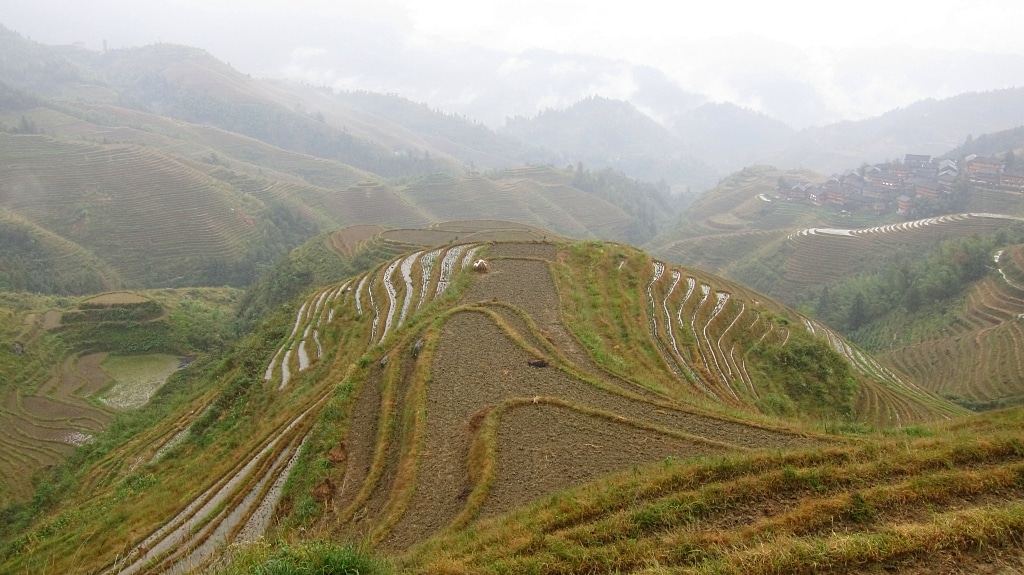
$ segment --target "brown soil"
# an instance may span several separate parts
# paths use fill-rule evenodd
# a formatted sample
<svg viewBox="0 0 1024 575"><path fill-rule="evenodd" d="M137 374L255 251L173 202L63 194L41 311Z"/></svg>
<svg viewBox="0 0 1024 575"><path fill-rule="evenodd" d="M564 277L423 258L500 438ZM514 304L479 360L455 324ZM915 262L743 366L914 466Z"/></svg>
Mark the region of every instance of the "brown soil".
<svg viewBox="0 0 1024 575"><path fill-rule="evenodd" d="M22 397L22 403L25 413L34 419L51 425L55 425L96 429L110 422L110 415L104 411L88 406L80 406L44 397L34 396Z"/></svg>
<svg viewBox="0 0 1024 575"><path fill-rule="evenodd" d="M79 357L77 363L77 372L85 381L84 385L77 390L76 394L83 397L89 397L95 394L107 384L110 380L109 375L100 368L100 364L110 355L106 352L100 352L86 355Z"/></svg>
<svg viewBox="0 0 1024 575"><path fill-rule="evenodd" d="M796 435L692 413L629 398L580 381L555 367L537 368L527 365L534 357L522 349L487 316L473 311L454 314L443 327L433 361L433 380L427 389L425 442L416 482L417 487L408 509L384 543L387 548L401 549L447 526L462 509L472 488L467 469L472 417L510 398L553 397L587 409L593 409L719 442L732 446L781 448L807 445L810 440ZM506 259L502 257L554 257L554 246L524 244L500 245L491 248L492 272L477 277L467 295L467 301L505 301L523 308L543 330L559 331L557 293L545 261ZM533 464L526 456L542 437L560 436L551 453L579 452L574 447L594 442L595 432L602 438L625 425L578 414L562 415L569 423L543 419L559 412L548 409L539 416L517 415L512 421L527 417L536 433L523 435L505 429L507 422L502 423L499 462L504 461L504 481L520 481L508 471L518 465L532 466L561 465L563 470L574 466L574 462ZM591 468L580 471L580 478L608 472L673 454L684 457L701 451L693 447L701 443L663 439L663 434L632 428L637 442L665 441L676 449L610 449L616 454L605 459L595 457ZM504 485L501 478L492 489L502 499L486 504L489 511L505 508L513 498L521 500L544 495L547 481L572 483L577 480L571 476L557 479L533 478L533 485Z"/></svg>
<svg viewBox="0 0 1024 575"><path fill-rule="evenodd" d="M33 395L23 396L13 389L4 395L0 407L0 428L6 431L0 447L5 453L6 465L0 466L0 483L7 485L9 496L19 500L31 494L31 478L38 470L55 463L69 454L74 447L68 443L69 438L93 434L110 424L111 415L82 398L92 393L106 382L106 374L98 369L98 364L107 354L93 354L80 358L71 355L65 359L56 373L36 390ZM94 379L101 376L105 379L98 381Z"/></svg>
<svg viewBox="0 0 1024 575"><path fill-rule="evenodd" d="M58 328L61 324L62 314L59 310L49 310L44 314L42 328L44 330L50 330Z"/></svg>
<svg viewBox="0 0 1024 575"><path fill-rule="evenodd" d="M104 422L109 419L103 410L98 409L83 399L89 396L108 382L110 378L98 367L99 363L109 355L104 352L81 357L73 356L66 357L62 363L59 372L44 383L34 395L38 397L54 397L76 408L99 414ZM46 415L50 413L44 408L34 412L45 418L63 417L60 415ZM94 390L87 393L90 389Z"/></svg>
<svg viewBox="0 0 1024 575"><path fill-rule="evenodd" d="M65 445L62 440L75 429L71 429L46 426L19 416L15 416L10 419L13 431L10 438L13 443L20 443L29 450L33 449L46 452L54 452L66 455L71 451L70 445Z"/></svg>
<svg viewBox="0 0 1024 575"><path fill-rule="evenodd" d="M925 557L910 557L867 565L855 571L867 575L877 575L897 573L904 575L1017 575L1024 573L1024 544L1019 543L1000 548L989 546L965 553L934 552Z"/></svg>
<svg viewBox="0 0 1024 575"><path fill-rule="evenodd" d="M373 458L378 431L378 423L382 399L380 370L374 370L374 374L364 383L352 408L349 426L345 441L342 447L347 455L344 477L334 494L334 513L341 513L354 501L369 473Z"/></svg>
<svg viewBox="0 0 1024 575"><path fill-rule="evenodd" d="M497 472L492 490L481 511L482 516L497 514L514 508L542 494L599 478L608 474L610 470L627 469L631 466L672 458L705 455L722 450L700 442L690 441L640 428L625 423L582 413L560 406L542 404L519 406L503 417L498 436Z"/></svg>
<svg viewBox="0 0 1024 575"><path fill-rule="evenodd" d="M125 292L112 292L114 293L103 294L96 296L84 301L83 303L103 305L115 305L141 303L151 301L147 298L133 293Z"/></svg>
<svg viewBox="0 0 1024 575"><path fill-rule="evenodd" d="M655 400L661 396L639 385L616 378L601 368L564 327L558 317L559 301L557 289L547 263L557 258L557 246L549 244L499 244L491 247L488 254L489 258L532 258L528 260L501 260L496 270L479 278L473 285L463 301L503 301L518 307L527 313L549 341L575 365L593 377L607 384L616 386ZM498 280L506 279L505 271L527 278L542 278L534 281L526 287L504 287L502 281L491 281L492 277Z"/></svg>
<svg viewBox="0 0 1024 575"><path fill-rule="evenodd" d="M358 249L359 244L371 238L384 230L383 226L375 225L355 225L338 230L330 235L328 243L333 250L344 257L352 257Z"/></svg>

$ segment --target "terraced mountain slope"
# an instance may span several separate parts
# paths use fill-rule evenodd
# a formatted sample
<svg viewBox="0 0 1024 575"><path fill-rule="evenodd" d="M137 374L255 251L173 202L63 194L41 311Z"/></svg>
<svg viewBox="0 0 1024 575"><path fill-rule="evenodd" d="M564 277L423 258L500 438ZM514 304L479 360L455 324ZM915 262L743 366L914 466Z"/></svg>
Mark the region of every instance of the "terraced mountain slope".
<svg viewBox="0 0 1024 575"><path fill-rule="evenodd" d="M725 177L716 187L704 193L680 215L674 224L664 226L664 231L643 246L657 256L673 262L694 266L728 276L738 263L753 258L762 251L767 250L792 231L813 226L829 227L848 226L861 222L868 226L878 223L878 218L862 216L853 219L801 202L775 199L780 178L792 183L803 182L823 182L825 177L806 170L779 170L769 166L751 166Z"/></svg>
<svg viewBox="0 0 1024 575"><path fill-rule="evenodd" d="M921 381L927 381L930 388L944 396L954 398L964 404L988 408L1024 402L1024 378L1022 374L1024 339L1024 285L1021 265L1024 261L1024 246L1017 245L998 252L993 258L996 270L971 287L963 303L953 310L948 321L934 325L930 330L917 329L913 340L881 354L880 359ZM899 334L900 325L892 329Z"/></svg>
<svg viewBox="0 0 1024 575"><path fill-rule="evenodd" d="M0 260L0 291L27 291L35 293L58 293L80 295L111 290L123 286L123 281L113 268L82 247L5 210L0 209L0 245L4 247Z"/></svg>
<svg viewBox="0 0 1024 575"><path fill-rule="evenodd" d="M815 290L848 276L857 270L870 269L873 263L899 248L924 250L946 239L976 235L989 236L1011 227L1019 228L1024 217L987 213L966 213L858 229L835 227L804 228L777 240L771 247L759 253L759 259L749 258L732 266L730 275L754 288L792 302L802 294Z"/></svg>
<svg viewBox="0 0 1024 575"><path fill-rule="evenodd" d="M765 168L750 168L738 173L711 192L684 216L690 225L682 225L648 243L653 253L668 260L713 270L782 301L828 318L842 329L850 328L842 310L850 308L850 301L822 296L824 289L852 285L898 260L904 271L892 270L889 296L872 291L875 308L900 299L904 291L923 293L921 285L907 285L906 272L915 260L933 252L947 240L976 238L993 238L997 245L986 258L996 257L996 250L1015 241L1023 229L1019 194L981 189L972 191L970 207L997 209L915 220L870 225L868 215L848 217L803 203L777 200L770 188L782 173ZM1015 358L1024 343L1015 329L1018 296L1013 285L1002 278L1013 272L1012 263L987 264L991 271L955 301L937 303L927 298L913 307L921 309L872 313L885 318L850 336L881 356L887 366L908 374L931 390L973 408L987 408L1016 403L1024 389L1020 388ZM948 258L964 258L964 254L950 252ZM953 284L952 276L940 280L940 284Z"/></svg>
<svg viewBox="0 0 1024 575"><path fill-rule="evenodd" d="M1024 566L1021 445L1023 410L987 414L956 423L917 428L915 434L871 439L859 444L800 452L727 455L690 461L668 461L634 470L559 493L505 515L476 521L466 529L444 533L396 559L397 572L462 574L611 572L653 575L688 573L732 574L835 573L1018 573Z"/></svg>
<svg viewBox="0 0 1024 575"><path fill-rule="evenodd" d="M626 239L636 236L637 216L613 202L573 185L573 173L553 168L520 168L492 174L436 175L393 184L344 164L297 154L234 134L116 108L94 107L77 111L92 121L49 108L33 109L27 113L46 135L0 134L0 206L16 216L70 242L100 259L128 287L198 285L247 285L259 269L322 230L360 223L407 229L452 219L505 219L541 226L568 237Z"/></svg>
<svg viewBox="0 0 1024 575"><path fill-rule="evenodd" d="M128 286L165 285L178 278L193 276L216 260L223 262L239 262L257 250L262 231L257 224L262 205L248 199L206 173L152 149L65 142L42 136L0 134L0 154L5 158L0 173L3 206L98 255L117 269Z"/></svg>
<svg viewBox="0 0 1024 575"><path fill-rule="evenodd" d="M0 322L5 329L0 333L0 370L5 375L0 383L0 506L31 500L37 482L49 468L58 467L78 448L94 440L120 416L142 407L170 374L181 366L180 358L215 349L227 328L228 308L238 295L233 289L198 289L183 293L166 292L144 295L122 292L114 292L79 300L73 305L40 296L5 295L0 304Z"/></svg>
<svg viewBox="0 0 1024 575"><path fill-rule="evenodd" d="M0 160L0 207L94 254L113 269L128 288L198 285L249 285L263 268L320 232L350 225L417 227L452 219L504 219L543 227L565 236L639 242L651 236L673 210L667 191L602 172L582 183L565 169L520 167L522 146L479 125L392 97L369 94L334 95L326 91L253 80L200 50L166 44L99 54L83 51L48 49L3 29L0 42L32 61L21 67L9 59L0 62ZM69 72L46 78L46 69ZM149 262L138 254L149 251Z"/></svg>
<svg viewBox="0 0 1024 575"><path fill-rule="evenodd" d="M180 407L122 445L85 446L73 489L61 506L25 523L5 541L0 565L15 572L46 564L62 571L120 573L181 572L210 558L224 543L249 541L302 527L307 532L366 541L391 553L479 518L494 516L545 494L640 464L673 458L824 447L844 441L821 432L835 421L870 421L894 426L949 417L963 412L882 367L828 330L736 284L691 269L671 268L626 245L598 243L494 242L417 249L348 280L319 289L280 312L224 359L189 371L169 385ZM78 553L66 552L85 537L91 542Z"/></svg>
<svg viewBox="0 0 1024 575"><path fill-rule="evenodd" d="M885 364L911 376L932 391L974 407L990 407L1016 402L1022 393L1016 358L1024 343L1016 327L1020 312L1018 288L1007 274L1014 274L1013 259L999 259L981 281L969 288L964 298L943 305L941 313L929 307L927 317L905 313L890 313L881 325L873 326L865 344L878 351ZM764 242L754 248L755 233L736 233L706 247L712 255L702 255L694 241L679 242L668 254L687 247L691 258L700 257L706 262L720 262L717 267L738 281L793 305L819 299L822 289L873 271L895 251L927 253L943 241L955 238L1013 236L1021 231L1022 217L992 213L967 213L856 229L836 226L815 227L784 233L780 230L757 234Z"/></svg>

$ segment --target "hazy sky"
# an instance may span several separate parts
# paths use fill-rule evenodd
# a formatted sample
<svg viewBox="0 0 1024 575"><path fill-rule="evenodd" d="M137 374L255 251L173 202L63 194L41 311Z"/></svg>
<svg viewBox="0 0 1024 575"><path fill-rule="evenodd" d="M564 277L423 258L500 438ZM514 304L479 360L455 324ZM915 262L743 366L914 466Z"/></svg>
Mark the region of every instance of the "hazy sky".
<svg viewBox="0 0 1024 575"><path fill-rule="evenodd" d="M165 41L200 46L245 72L265 76L297 75L347 88L346 65L357 58L374 59L388 49L440 54L454 44L472 45L512 56L532 48L591 55L656 67L684 89L772 113L799 86L813 86L821 106L841 116L860 117L929 96L947 96L960 91L1024 85L1024 48L1024 2L1013 0L856 1L843 5L820 1L738 2L729 0L706 2L563 0L340 0L224 0L147 2L118 0L0 0L0 24L46 44L80 42L97 50L105 39L111 48ZM915 73L928 58L951 60L969 52L1000 54L986 70L983 57L960 63L959 69L933 65L935 77ZM889 72L867 76L859 68L873 61ZM594 90L629 92L630 87L611 82ZM779 85L762 89L765 82Z"/></svg>

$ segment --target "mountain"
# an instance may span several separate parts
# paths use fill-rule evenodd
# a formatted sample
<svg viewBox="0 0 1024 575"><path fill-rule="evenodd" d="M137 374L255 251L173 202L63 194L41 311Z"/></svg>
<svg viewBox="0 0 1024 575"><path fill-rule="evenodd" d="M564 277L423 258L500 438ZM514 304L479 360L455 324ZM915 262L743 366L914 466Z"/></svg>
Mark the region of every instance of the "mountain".
<svg viewBox="0 0 1024 575"><path fill-rule="evenodd" d="M463 162L483 168L510 167L522 151L514 142L505 141L479 124L434 111L393 96L351 93L338 95L296 84L255 80L217 60L203 50L170 44L101 52L42 46L5 29L1 44L20 58L0 61L0 79L10 85L62 100L117 105L195 123L211 125L261 140L281 148L336 160L386 176L407 175L456 170ZM48 74L53 69L70 70L61 74ZM446 150L462 156L457 161Z"/></svg>
<svg viewBox="0 0 1024 575"><path fill-rule="evenodd" d="M127 287L202 285L248 285L261 268L320 231L347 224L372 223L393 227L407 227L453 219L506 219L545 226L563 235L640 241L651 236L672 210L664 191L611 173L592 174L547 168L517 168L485 175L473 172L455 176L439 174L392 183L340 163L312 158L218 130L107 107L43 108L0 114L0 122L24 118L46 134L0 134L0 151L7 160L0 170L0 207L90 252L115 270ZM114 226L119 234L107 233Z"/></svg>
<svg viewBox="0 0 1024 575"><path fill-rule="evenodd" d="M962 142L968 135L988 133L1021 125L1020 88L964 94L940 100L924 100L867 120L841 122L797 131L774 119L730 104L711 104L706 98L682 91L656 71L622 65L620 71L637 86L628 100L580 95L581 99L532 115L513 115L498 135L482 124L397 97L358 90L338 93L291 83L254 80L198 49L165 44L99 53L80 49L44 47L5 30L2 45L21 58L0 61L0 81L62 100L124 105L190 122L208 124L259 139L277 147L334 160L386 177L413 176L436 172L457 173L464 165L472 169L502 169L525 162L560 165L570 163L619 169L633 177L704 190L723 174L758 162L830 173L867 162L878 162L911 153L939 154ZM521 57L532 65L551 60L556 68L561 56L532 52Z"/></svg>
<svg viewBox="0 0 1024 575"><path fill-rule="evenodd" d="M957 159L971 155L976 155L988 157L1004 154L1009 151L1016 151L1024 148L1024 124L1013 128L996 132L980 134L977 138L971 136L960 146L944 154L945 157Z"/></svg>
<svg viewBox="0 0 1024 575"><path fill-rule="evenodd" d="M714 179L714 172L712 168L687 152L681 142L665 128L627 102L591 96L563 110L547 110L530 119L522 117L509 118L503 132L534 146L549 150L560 155L562 163L609 166L637 177L652 181L663 180L671 184L684 185L699 189Z"/></svg>
<svg viewBox="0 0 1024 575"><path fill-rule="evenodd" d="M595 97L510 124L504 133L396 96L254 80L202 50L167 44L99 53L74 47L46 48L1 29L0 100L0 290L0 402L0 572L163 573L203 566L218 572L261 572L289 561L341 565L352 541L402 572L767 571L936 569L955 559L970 568L1002 568L1021 555L1021 409L971 415L970 411L1021 404L1018 325L1024 310L1024 234L1018 193L957 180L966 212L908 221L884 210L824 210L799 198L825 175L756 165L719 179L715 170L785 150L805 136L758 114L682 92L654 75L644 79L644 104ZM1013 94L934 104L952 118L928 137L1015 114ZM837 128L826 137L852 149L893 125L918 126L898 114L876 124ZM679 215L669 187L701 177L719 184ZM635 180L634 173L663 174L658 185ZM984 101L999 106L992 114L969 116Z"/></svg>
<svg viewBox="0 0 1024 575"><path fill-rule="evenodd" d="M260 326L228 352L178 372L135 417L85 445L53 480L51 495L12 509L4 524L0 556L4 570L30 570L41 561L63 570L151 572L206 560L222 541L253 541L268 529L304 529L368 542L379 550L398 550L575 485L666 458L802 452L807 449L848 449L842 425L923 423L962 414L962 410L920 389L912 380L885 369L830 330L743 287L694 269L672 268L625 244L495 240L428 247L441 234L494 234L492 223L468 223L389 238L423 246L357 275L313 290L266 315ZM78 554L60 551L88 533L89 545ZM28 442L40 432L26 426Z"/></svg>
<svg viewBox="0 0 1024 575"><path fill-rule="evenodd" d="M719 173L729 173L757 163L787 147L798 132L782 122L765 115L742 108L730 103L705 103L677 117L671 125L671 132L685 143L686 147L691 153L714 166Z"/></svg>
<svg viewBox="0 0 1024 575"><path fill-rule="evenodd" d="M503 131L529 144L562 154L564 163L574 159L600 165L611 165L632 175L654 181L660 179L701 190L712 186L716 177L757 164L769 164L785 169L807 169L826 174L839 173L866 163L875 163L901 158L907 153L940 156L972 136L1016 128L1024 118L1023 89L1017 88L977 93L968 93L939 100L927 99L875 117L795 130L773 118L726 103L704 103L673 115L667 123L661 124L627 101L591 97L566 108L546 110L531 118L509 118Z"/></svg>
<svg viewBox="0 0 1024 575"><path fill-rule="evenodd" d="M987 92L967 93L939 100L927 99L873 118L852 122L841 122L817 128L809 128L801 132L793 143L782 152L769 156L762 161L780 166L801 166L825 173L838 173L866 162L875 163L899 158L908 153L938 156L963 143L969 136L1005 130L1020 126L1024 118L1024 88L1009 88Z"/></svg>
<svg viewBox="0 0 1024 575"><path fill-rule="evenodd" d="M582 172L539 167L520 168L524 155L543 161L549 156L463 118L453 117L394 96L357 92L337 94L304 86L253 80L198 49L166 44L100 53L77 49L44 47L7 31L2 43L38 66L0 62L0 92L0 145L6 162L0 170L0 207L88 252L111 267L125 287L248 284L273 261L316 234L345 225L417 226L454 219L503 219L535 224L570 237L598 237L642 243L675 211L665 190L606 171ZM39 86L53 64L76 72L74 78L58 76L43 96L25 90ZM62 287L35 282L58 294ZM121 231L116 236L105 232L113 225Z"/></svg>

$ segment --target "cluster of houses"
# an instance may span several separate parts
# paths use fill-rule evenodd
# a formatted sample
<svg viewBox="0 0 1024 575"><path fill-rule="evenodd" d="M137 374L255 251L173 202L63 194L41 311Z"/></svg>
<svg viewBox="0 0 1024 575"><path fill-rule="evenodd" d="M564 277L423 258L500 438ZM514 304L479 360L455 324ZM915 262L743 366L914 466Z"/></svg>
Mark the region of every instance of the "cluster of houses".
<svg viewBox="0 0 1024 575"><path fill-rule="evenodd" d="M937 159L927 155L908 154L900 161L867 166L839 175L833 175L823 184L805 182L792 185L781 180L776 192L780 199L809 202L817 206L827 206L848 212L871 210L879 214L895 211L902 215L912 215L918 205L929 200L949 201L957 184L1024 193L1024 167L1008 166L1004 161L972 155L965 158L959 163L951 159Z"/></svg>

